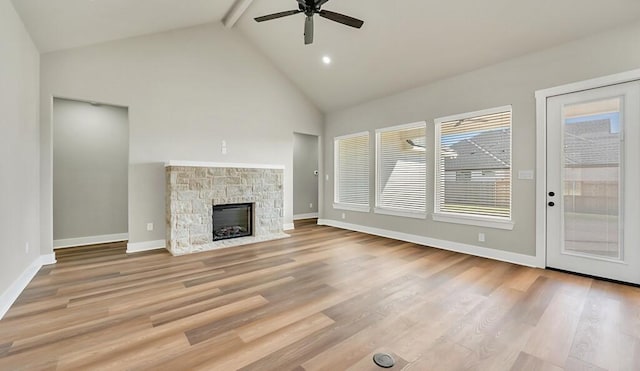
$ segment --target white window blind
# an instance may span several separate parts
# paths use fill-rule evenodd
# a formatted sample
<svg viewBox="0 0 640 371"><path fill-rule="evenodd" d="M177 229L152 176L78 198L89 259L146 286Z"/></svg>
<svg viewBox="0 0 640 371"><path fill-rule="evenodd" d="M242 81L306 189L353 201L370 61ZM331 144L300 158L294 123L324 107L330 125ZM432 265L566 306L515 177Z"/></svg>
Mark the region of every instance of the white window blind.
<svg viewBox="0 0 640 371"><path fill-rule="evenodd" d="M334 200L337 205L366 208L364 211L368 211L369 203L369 133L365 132L341 137L336 137L334 142L335 150L335 193Z"/></svg>
<svg viewBox="0 0 640 371"><path fill-rule="evenodd" d="M426 122L418 123L377 130L376 135L377 160L376 179L376 207L380 209L392 210L405 212L426 213Z"/></svg>
<svg viewBox="0 0 640 371"><path fill-rule="evenodd" d="M473 216L511 219L511 123L512 119L511 106L492 109L436 120L436 169L436 189L435 212Z"/></svg>

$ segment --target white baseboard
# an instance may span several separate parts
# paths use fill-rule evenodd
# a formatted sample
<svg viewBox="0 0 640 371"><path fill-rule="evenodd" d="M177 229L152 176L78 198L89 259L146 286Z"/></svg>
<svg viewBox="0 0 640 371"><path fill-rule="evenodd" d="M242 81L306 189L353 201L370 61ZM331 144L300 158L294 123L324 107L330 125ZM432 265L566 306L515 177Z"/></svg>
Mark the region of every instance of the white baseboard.
<svg viewBox="0 0 640 371"><path fill-rule="evenodd" d="M55 254L49 254L47 255L42 255L32 262L30 266L25 269L25 270L0 297L0 320L2 319L19 296L35 276L43 265L56 264Z"/></svg>
<svg viewBox="0 0 640 371"><path fill-rule="evenodd" d="M40 257L40 261L42 266L47 265L49 265L57 263L55 253L51 253L53 254L41 255Z"/></svg>
<svg viewBox="0 0 640 371"><path fill-rule="evenodd" d="M535 256L521 254L479 246L472 245L444 240L435 239L427 237L388 230L364 226L326 219L319 219L317 224L330 226L394 239L442 249L506 262L532 267L545 268L539 266L538 261Z"/></svg>
<svg viewBox="0 0 640 371"><path fill-rule="evenodd" d="M293 218L294 222L296 220L310 219L314 218L318 218L318 214L316 211L316 213L298 214L294 215Z"/></svg>
<svg viewBox="0 0 640 371"><path fill-rule="evenodd" d="M283 230L285 231L290 230L294 230L295 228L294 223L285 223L283 226Z"/></svg>
<svg viewBox="0 0 640 371"><path fill-rule="evenodd" d="M155 241L148 241L133 243L128 243L126 253L134 253L147 251L161 249L166 249L166 240L157 240Z"/></svg>
<svg viewBox="0 0 640 371"><path fill-rule="evenodd" d="M78 246L82 246L96 244L107 243L128 240L128 233L122 233L120 234L115 234L92 236L83 237L66 239L54 240L53 245L54 249L73 247Z"/></svg>

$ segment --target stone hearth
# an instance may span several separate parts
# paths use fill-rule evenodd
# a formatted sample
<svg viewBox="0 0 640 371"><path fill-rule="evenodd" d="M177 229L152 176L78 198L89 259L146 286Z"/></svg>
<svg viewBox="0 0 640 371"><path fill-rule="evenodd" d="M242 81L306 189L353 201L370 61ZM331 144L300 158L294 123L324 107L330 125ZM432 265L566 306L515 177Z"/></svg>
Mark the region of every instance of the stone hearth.
<svg viewBox="0 0 640 371"><path fill-rule="evenodd" d="M166 164L166 214L167 248L172 255L181 255L288 237L283 231L283 167L278 166L184 162L172 161ZM212 214L214 205L233 204L254 203L253 235L227 240L213 241L213 231Z"/></svg>

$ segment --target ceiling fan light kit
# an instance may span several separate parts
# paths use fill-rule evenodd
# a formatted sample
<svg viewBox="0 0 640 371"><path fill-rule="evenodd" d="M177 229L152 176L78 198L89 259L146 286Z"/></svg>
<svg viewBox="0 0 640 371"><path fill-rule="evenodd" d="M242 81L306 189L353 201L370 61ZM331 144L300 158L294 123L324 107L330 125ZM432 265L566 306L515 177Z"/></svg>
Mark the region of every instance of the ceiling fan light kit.
<svg viewBox="0 0 640 371"><path fill-rule="evenodd" d="M298 6L298 10L292 10L275 13L255 18L255 21L260 22L267 21L292 15L302 13L306 16L304 28L304 40L306 45L313 43L314 35L314 15L317 14L323 18L355 28L361 28L364 23L363 21L346 15L321 9L322 6L330 0L297 0Z"/></svg>

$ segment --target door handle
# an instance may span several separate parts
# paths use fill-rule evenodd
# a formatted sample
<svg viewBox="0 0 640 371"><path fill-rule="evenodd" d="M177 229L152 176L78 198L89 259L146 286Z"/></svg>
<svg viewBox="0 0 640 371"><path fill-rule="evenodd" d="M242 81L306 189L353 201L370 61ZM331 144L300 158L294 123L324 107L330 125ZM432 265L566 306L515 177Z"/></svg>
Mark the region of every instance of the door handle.
<svg viewBox="0 0 640 371"><path fill-rule="evenodd" d="M552 202L548 202L548 206L552 207L555 206L555 203L551 201Z"/></svg>

